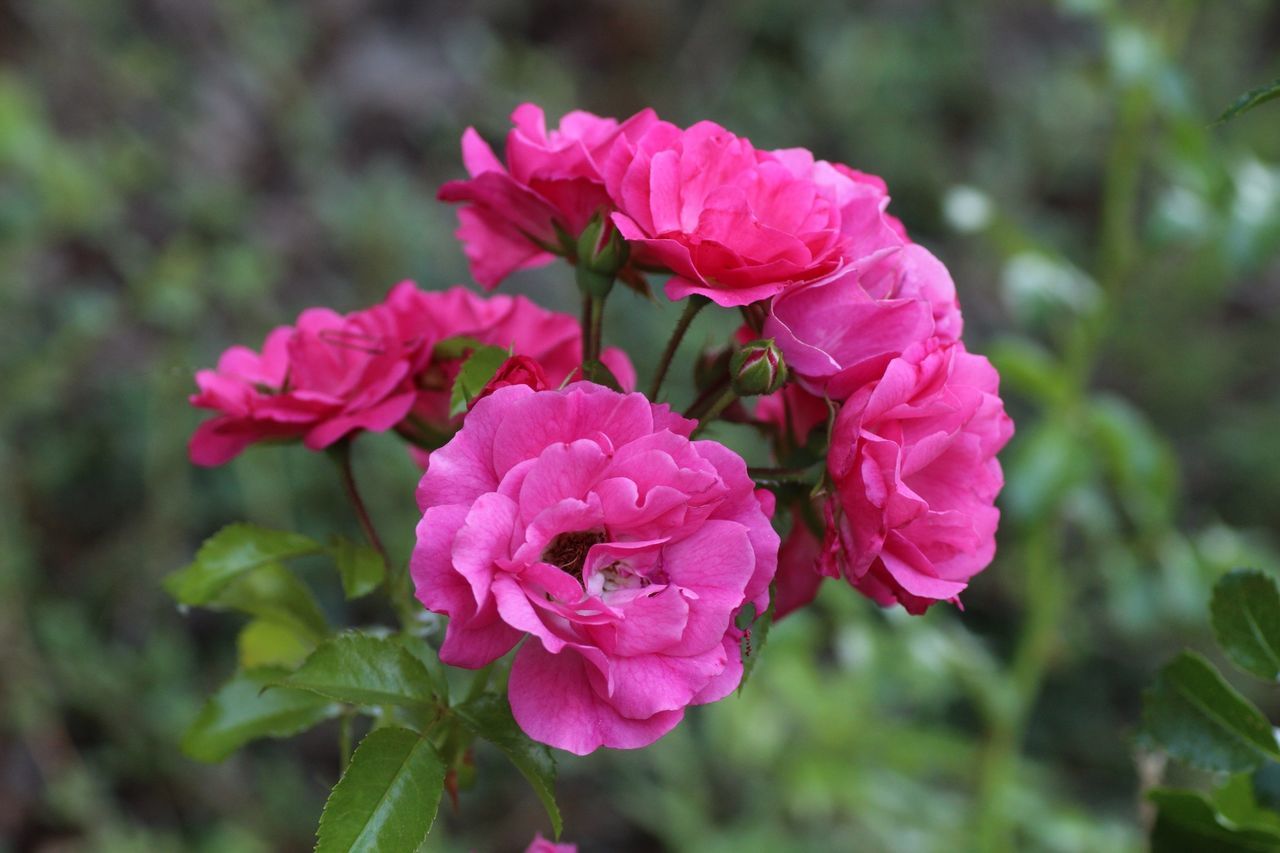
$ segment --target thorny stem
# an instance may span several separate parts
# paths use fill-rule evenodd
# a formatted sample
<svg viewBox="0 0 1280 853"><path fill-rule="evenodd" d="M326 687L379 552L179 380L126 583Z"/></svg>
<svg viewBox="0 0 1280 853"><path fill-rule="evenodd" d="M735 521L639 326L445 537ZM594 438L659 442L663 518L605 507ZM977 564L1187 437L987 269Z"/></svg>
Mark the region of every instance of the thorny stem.
<svg viewBox="0 0 1280 853"><path fill-rule="evenodd" d="M676 352L693 320L701 309L711 301L705 297L696 294L689 297L660 358L658 366L649 389L648 397L652 401L656 401L663 382Z"/></svg>
<svg viewBox="0 0 1280 853"><path fill-rule="evenodd" d="M589 297L590 342L589 357L588 361L597 361L600 356L602 344L604 297L600 296Z"/></svg>
<svg viewBox="0 0 1280 853"><path fill-rule="evenodd" d="M714 403L728 386L730 381L729 376L726 374L717 381L707 387L683 413L684 417L692 419L701 419L710 406Z"/></svg>
<svg viewBox="0 0 1280 853"><path fill-rule="evenodd" d="M697 438L705 428L718 418L720 414L738 399L738 395L731 387L727 387L710 407L706 414L698 418L699 424L692 433L691 438Z"/></svg>
<svg viewBox="0 0 1280 853"><path fill-rule="evenodd" d="M584 294L583 299L581 323L582 333L582 362L584 366L592 359L592 347L591 340L593 300L591 296Z"/></svg>
<svg viewBox="0 0 1280 853"><path fill-rule="evenodd" d="M753 480L780 483L806 483L810 481L810 477L818 463L808 465L788 467L748 467L748 474Z"/></svg>

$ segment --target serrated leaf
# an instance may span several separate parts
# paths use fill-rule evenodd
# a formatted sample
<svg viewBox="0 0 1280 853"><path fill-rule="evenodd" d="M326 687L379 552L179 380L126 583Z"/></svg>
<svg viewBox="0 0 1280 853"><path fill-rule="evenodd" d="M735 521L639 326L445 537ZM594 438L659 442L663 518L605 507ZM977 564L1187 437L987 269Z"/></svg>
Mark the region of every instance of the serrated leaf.
<svg viewBox="0 0 1280 853"><path fill-rule="evenodd" d="M431 679L421 662L401 645L393 640L353 632L337 636L321 644L296 671L282 681L285 686L307 690L350 704L420 706L430 704L434 701Z"/></svg>
<svg viewBox="0 0 1280 853"><path fill-rule="evenodd" d="M246 669L268 666L274 666L292 669L299 665L314 648L315 644L309 638L301 636L288 626L264 619L255 619L243 627L237 639L240 663Z"/></svg>
<svg viewBox="0 0 1280 853"><path fill-rule="evenodd" d="M770 593L770 604L763 614L751 624L749 631L743 638L743 672L737 690L740 695L756 665L762 651L766 644L773 621L776 599L776 587L771 584Z"/></svg>
<svg viewBox="0 0 1280 853"><path fill-rule="evenodd" d="M381 584L386 574L386 566L380 554L369 546L359 545L339 536L333 542L332 551L342 584L345 597L350 600L359 598L371 592Z"/></svg>
<svg viewBox="0 0 1280 853"><path fill-rule="evenodd" d="M450 400L450 416L464 415L470 404L483 390L509 356L509 351L501 347L484 346L474 350L461 367L453 385Z"/></svg>
<svg viewBox="0 0 1280 853"><path fill-rule="evenodd" d="M1254 769L1270 758L1280 758L1280 751L1272 726L1257 709L1229 685L1209 662L1194 652L1184 651L1161 670L1152 686L1144 693L1144 731L1176 758L1206 770L1237 772Z"/></svg>
<svg viewBox="0 0 1280 853"><path fill-rule="evenodd" d="M329 796L319 823L316 853L346 853L350 851L377 851L381 853L415 853L429 832L437 813L446 771L444 764L428 740L412 730L395 727L375 729L365 737L352 756L349 766Z"/></svg>
<svg viewBox="0 0 1280 853"><path fill-rule="evenodd" d="M1242 669L1263 679L1274 680L1280 677L1280 596L1274 579L1260 571L1239 569L1224 575L1215 585L1210 607L1214 631L1220 645L1229 658Z"/></svg>
<svg viewBox="0 0 1280 853"><path fill-rule="evenodd" d="M444 665L440 661L437 653L424 639L405 633L396 636L396 641L400 643L422 664L430 677L434 693L439 702L446 705L449 703L449 685Z"/></svg>
<svg viewBox="0 0 1280 853"><path fill-rule="evenodd" d="M1266 102L1280 97L1280 78L1268 84L1263 85L1249 91L1240 96L1215 120L1214 124L1222 124Z"/></svg>
<svg viewBox="0 0 1280 853"><path fill-rule="evenodd" d="M1268 828L1238 825L1217 812L1211 803L1199 793L1192 791L1168 789L1154 789L1147 796L1157 807L1157 817L1151 833L1151 853L1195 853L1212 850L1216 853L1268 853L1280 850L1280 834Z"/></svg>
<svg viewBox="0 0 1280 853"><path fill-rule="evenodd" d="M237 578L220 590L216 596L205 602L204 606L217 610L231 609L283 625L317 642L329 634L328 624L309 588L284 566L277 564L268 564Z"/></svg>
<svg viewBox="0 0 1280 853"><path fill-rule="evenodd" d="M208 762L220 761L251 740L263 737L286 737L296 734L338 714L341 706L313 693L289 689L263 690L287 675L287 670L276 668L261 668L239 672L210 698L184 736L182 750L193 759Z"/></svg>
<svg viewBox="0 0 1280 853"><path fill-rule="evenodd" d="M322 551L324 546L308 537L285 531L272 530L247 524L233 524L219 531L204 542L193 563L168 575L163 582L165 588L179 603L187 605L202 605L212 600L229 584L246 573L275 562Z"/></svg>
<svg viewBox="0 0 1280 853"><path fill-rule="evenodd" d="M532 787L546 810L556 837L560 836L563 822L555 797L556 762L549 748L530 739L516 724L505 696L486 694L478 698L455 707L453 711L471 733L492 743L512 762Z"/></svg>

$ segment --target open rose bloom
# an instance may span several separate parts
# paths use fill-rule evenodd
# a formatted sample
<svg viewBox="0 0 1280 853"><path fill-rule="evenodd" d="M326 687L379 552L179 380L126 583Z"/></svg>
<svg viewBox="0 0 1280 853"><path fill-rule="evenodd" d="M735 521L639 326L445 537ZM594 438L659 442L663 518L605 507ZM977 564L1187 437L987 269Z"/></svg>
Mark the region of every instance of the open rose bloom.
<svg viewBox="0 0 1280 853"><path fill-rule="evenodd" d="M380 432L395 428L427 442L433 436L451 434L458 424L449 415L450 389L471 344L498 346L528 358L540 370L545 382L558 386L581 367L582 333L576 318L544 309L521 296L481 297L459 286L443 291L424 291L408 281L396 285L381 304L342 316L328 309L307 309L294 326L279 327L269 334L260 353L238 345L221 356L217 369L197 372L198 393L190 398L193 405L218 412L198 428L190 443L191 460L202 465L223 465L253 443L275 439L301 439L308 448L318 451L360 431ZM624 352L611 347L600 356L624 387L634 387L635 373ZM445 355L437 351L437 344L462 339Z"/></svg>
<svg viewBox="0 0 1280 853"><path fill-rule="evenodd" d="M734 616L748 601L763 611L776 567L778 540L740 457L715 442L688 439L695 424L636 394L621 394L586 382L557 391L508 386L479 401L452 442L434 453L417 494L423 514L411 567L420 600L430 609L450 616L440 656L446 664L481 668L519 645L509 679L510 703L517 722L532 738L581 755L602 747L646 746L678 724L687 706L718 700L736 687L743 671Z"/></svg>

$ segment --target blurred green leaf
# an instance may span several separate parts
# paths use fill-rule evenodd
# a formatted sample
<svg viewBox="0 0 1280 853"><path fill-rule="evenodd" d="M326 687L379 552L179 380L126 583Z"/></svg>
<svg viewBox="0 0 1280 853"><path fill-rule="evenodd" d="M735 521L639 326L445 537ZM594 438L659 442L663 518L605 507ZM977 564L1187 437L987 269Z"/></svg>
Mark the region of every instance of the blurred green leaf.
<svg viewBox="0 0 1280 853"><path fill-rule="evenodd" d="M1151 833L1151 853L1202 853L1209 850L1218 853L1259 853L1280 850L1280 833L1261 827L1244 827L1236 824L1217 812L1209 801L1201 794L1191 791L1168 789L1156 789L1149 792L1148 797L1157 807L1157 817Z"/></svg>
<svg viewBox="0 0 1280 853"><path fill-rule="evenodd" d="M1254 772L1250 779L1255 803L1261 808L1268 809L1280 819L1280 773L1280 763L1269 761Z"/></svg>
<svg viewBox="0 0 1280 853"><path fill-rule="evenodd" d="M471 402L479 395L490 380L510 355L507 349L494 346L484 346L474 350L463 364L454 382L450 400L450 416L457 416L465 413Z"/></svg>
<svg viewBox="0 0 1280 853"><path fill-rule="evenodd" d="M336 853L348 851L377 851L381 853L414 853L427 836L436 816L446 771L444 764L428 740L414 731L395 726L373 730L358 746L346 771L329 796L319 823L316 853Z"/></svg>
<svg viewBox="0 0 1280 853"><path fill-rule="evenodd" d="M1270 762L1253 774L1243 773L1232 775L1212 794L1211 800L1214 807L1222 816L1238 825L1246 825L1264 827L1280 833L1280 814L1261 804L1258 800L1254 786L1253 777L1265 770L1267 766L1278 766Z"/></svg>
<svg viewBox="0 0 1280 853"><path fill-rule="evenodd" d="M246 573L273 562L323 551L320 543L296 533L268 529L242 523L226 526L204 542L193 563L168 575L164 581L165 588L179 603L187 605L206 604L235 579Z"/></svg>
<svg viewBox="0 0 1280 853"><path fill-rule="evenodd" d="M620 382L609 368L602 362L598 360L590 360L583 364L583 376L586 380L609 388L620 393L622 390Z"/></svg>
<svg viewBox="0 0 1280 853"><path fill-rule="evenodd" d="M237 641L241 667L248 669L267 666L276 666L292 669L299 665L314 648L314 643L283 624L265 619L255 619L242 628Z"/></svg>
<svg viewBox="0 0 1280 853"><path fill-rule="evenodd" d="M1091 456L1083 451L1080 434L1075 425L1061 420L1049 420L1033 425L1011 448L1007 457L1007 484L1001 499L1013 519L1028 521L1040 518L1050 511L1067 492L1090 475Z"/></svg>
<svg viewBox="0 0 1280 853"><path fill-rule="evenodd" d="M1184 651L1161 670L1153 684L1144 694L1144 730L1174 757L1205 770L1236 772L1255 769L1269 758L1280 759L1280 749L1270 723L1257 709L1229 685L1209 662L1194 652Z"/></svg>
<svg viewBox="0 0 1280 853"><path fill-rule="evenodd" d="M1128 402L1114 396L1105 396L1090 400L1089 421L1093 442L1127 511L1137 524L1150 528L1167 525L1172 517L1177 479L1176 462L1164 439L1157 433L1144 415Z"/></svg>
<svg viewBox="0 0 1280 853"><path fill-rule="evenodd" d="M313 693L290 689L264 689L287 675L287 670L276 668L260 668L239 672L209 699L183 738L182 749L192 758L207 762L220 761L250 740L263 737L287 737L307 729L338 714L341 706Z"/></svg>
<svg viewBox="0 0 1280 853"><path fill-rule="evenodd" d="M1240 569L1226 574L1215 584L1210 607L1214 631L1219 643L1230 659L1242 669L1263 679L1274 680L1280 677L1280 593L1273 578L1259 571Z"/></svg>
<svg viewBox="0 0 1280 853"><path fill-rule="evenodd" d="M318 641L329 634L329 626L309 588L290 571L280 564L267 564L250 573L235 579L204 605L215 610L232 609L285 626L305 637Z"/></svg>
<svg viewBox="0 0 1280 853"><path fill-rule="evenodd" d="M1280 96L1280 78L1269 83L1251 90L1241 95L1215 120L1214 124L1221 124L1229 121L1244 113L1249 111L1264 103Z"/></svg>
<svg viewBox="0 0 1280 853"><path fill-rule="evenodd" d="M431 678L422 664L401 645L390 639L378 638L355 632L337 636L321 644L307 659L300 668L282 681L285 686L308 690L340 701L358 705L395 705L418 706L432 703L434 699Z"/></svg>
<svg viewBox="0 0 1280 853"><path fill-rule="evenodd" d="M432 354L433 361L450 360L461 358L471 352L486 347L483 343L474 337L463 335L456 335L442 340L435 344Z"/></svg>
<svg viewBox="0 0 1280 853"><path fill-rule="evenodd" d="M556 837L560 836L563 822L555 797L556 762L548 748L531 740L520 730L511 713L508 701L504 695L486 694L478 698L455 707L453 711L471 733L492 743L503 752L532 786L547 812Z"/></svg>
<svg viewBox="0 0 1280 853"><path fill-rule="evenodd" d="M986 348L986 354L1000 374L1001 389L1013 392L1044 403L1053 403L1064 398L1070 386L1069 377L1052 354L1040 344L1027 338L1008 336L1000 339Z"/></svg>
<svg viewBox="0 0 1280 853"><path fill-rule="evenodd" d="M354 543L345 538L336 537L331 548L339 573L346 599L357 599L373 591L382 581L386 572L386 567L380 554L371 547Z"/></svg>

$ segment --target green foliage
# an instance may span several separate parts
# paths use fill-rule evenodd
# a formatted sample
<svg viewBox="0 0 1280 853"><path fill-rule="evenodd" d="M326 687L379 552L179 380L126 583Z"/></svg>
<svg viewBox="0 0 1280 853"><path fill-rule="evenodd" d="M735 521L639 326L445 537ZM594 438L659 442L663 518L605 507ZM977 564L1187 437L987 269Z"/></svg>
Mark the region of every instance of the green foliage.
<svg viewBox="0 0 1280 853"><path fill-rule="evenodd" d="M265 667L240 671L210 698L183 738L183 751L199 761L218 762L251 740L264 737L289 737L337 715L341 706L314 693L295 689L268 688L287 674L285 670Z"/></svg>
<svg viewBox="0 0 1280 853"><path fill-rule="evenodd" d="M233 524L224 528L204 542L194 562L168 576L164 583L167 590L179 603L187 605L205 605L215 600L219 593L240 576L267 565L292 558L320 552L324 547L308 537L285 531L271 530L248 524Z"/></svg>
<svg viewBox="0 0 1280 853"><path fill-rule="evenodd" d="M1156 789L1148 793L1149 799L1157 806L1157 813L1151 836L1151 853L1199 853L1210 850L1222 853L1271 853L1280 849L1280 831L1271 828L1239 826L1221 815L1204 796L1190 791L1167 789Z"/></svg>
<svg viewBox="0 0 1280 853"><path fill-rule="evenodd" d="M1215 586L1211 603L1212 624L1219 644L1234 663L1242 669L1260 678L1275 681L1280 675L1280 593L1273 578L1258 571L1236 570L1223 577Z"/></svg>
<svg viewBox="0 0 1280 853"><path fill-rule="evenodd" d="M395 705L418 707L431 704L435 698L431 679L421 662L400 645L392 640L352 632L339 635L324 642L310 655L298 670L280 681L284 686L310 691L340 701L358 705Z"/></svg>
<svg viewBox="0 0 1280 853"><path fill-rule="evenodd" d="M383 581L386 574L386 567L382 558L375 549L368 546L358 545L344 538L337 538L332 546L333 552L345 595L349 599L356 599L368 594L378 587Z"/></svg>
<svg viewBox="0 0 1280 853"><path fill-rule="evenodd" d="M603 362L594 359L585 363L582 370L584 378L589 381L605 386L619 392L623 390L618 380L611 370Z"/></svg>
<svg viewBox="0 0 1280 853"><path fill-rule="evenodd" d="M1214 123L1219 124L1227 122L1271 100L1280 97L1280 78L1267 84L1258 87L1242 94L1225 110L1221 113Z"/></svg>
<svg viewBox="0 0 1280 853"><path fill-rule="evenodd" d="M443 789L446 768L430 742L420 734L404 728L390 727L374 730L361 742L342 778L331 792L320 819L316 853L345 853L349 851L369 851L373 853L413 853L422 844L434 821Z"/></svg>
<svg viewBox="0 0 1280 853"><path fill-rule="evenodd" d="M1145 695L1144 710L1144 729L1173 755L1190 764L1208 770L1235 772L1255 769L1268 759L1280 759L1280 749L1273 729L1264 716L1226 682L1209 662L1195 652L1185 651L1162 669Z"/></svg>
<svg viewBox="0 0 1280 853"><path fill-rule="evenodd" d="M475 349L463 364L454 382L450 402L450 416L457 416L465 413L472 402L480 393L511 354L508 350L494 346L484 346Z"/></svg>
<svg viewBox="0 0 1280 853"><path fill-rule="evenodd" d="M488 694L454 707L453 712L471 733L492 743L504 754L531 785L545 809L557 838L561 835L563 822L555 797L556 761L548 748L529 739L515 723L505 696Z"/></svg>
<svg viewBox="0 0 1280 853"><path fill-rule="evenodd" d="M275 666L291 669L301 663L314 648L314 644L310 643L288 627L277 622L266 619L255 619L242 627L237 641L240 664L245 669L268 666Z"/></svg>

